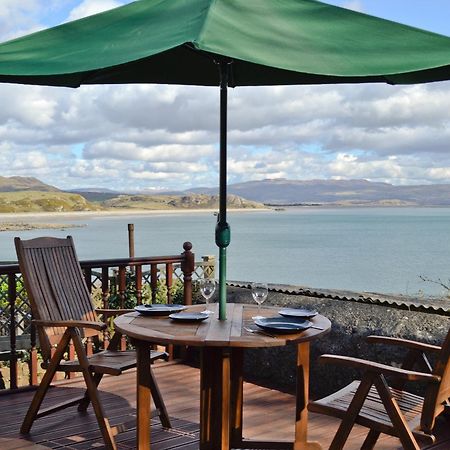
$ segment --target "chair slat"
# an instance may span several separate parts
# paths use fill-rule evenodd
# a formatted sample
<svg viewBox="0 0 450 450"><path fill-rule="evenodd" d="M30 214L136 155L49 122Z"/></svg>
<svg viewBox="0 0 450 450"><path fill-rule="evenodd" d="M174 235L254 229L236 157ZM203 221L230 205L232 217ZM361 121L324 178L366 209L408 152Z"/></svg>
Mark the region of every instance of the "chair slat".
<svg viewBox="0 0 450 450"><path fill-rule="evenodd" d="M342 447L347 438L349 429L356 423L368 427L371 431L365 448L372 448L378 438L379 433L384 433L399 437L405 449L419 449L416 439L424 440L429 443L434 442L433 430L436 418L450 403L450 328L441 348L433 346L432 350L437 356L437 360L432 371L436 378L428 383L424 397L413 394L403 390L404 383L394 379L393 387L389 387L382 373L378 373L376 364L367 362L368 369L364 372L363 380L371 374L378 374L372 386L365 397L363 406L357 415L352 414L351 405L358 391L359 382L355 381L339 391L325 398L309 403L309 409L314 412L321 413L341 418L344 426L340 427L330 448L334 450ZM418 358L417 362L412 360L412 352L408 352L406 363L410 371L416 363L423 363L422 352L414 352ZM380 342L389 344L389 339L380 338ZM409 348L415 343L407 341ZM398 343L400 339L396 339L393 343ZM420 347L423 351L427 349Z"/></svg>
<svg viewBox="0 0 450 450"><path fill-rule="evenodd" d="M113 431L104 415L97 392L97 387L104 374L119 375L125 370L136 366L136 355L134 351L119 352L114 350L105 350L90 356L81 338L87 338L88 345L92 345L92 338L100 333L92 328L60 327L45 327L37 325L47 371L37 391L25 417L21 430L25 433L29 432L35 419L77 403L79 411L84 411L92 404L107 448L111 450L117 449L114 439ZM34 318L53 322L60 321L77 321L97 322L98 318L78 260L72 238L62 239L46 237L23 241L16 237L15 242L19 263L31 305ZM62 371L67 373L82 372L87 386L86 394L75 401L70 401L49 410L41 410L41 405L50 383L56 371ZM162 398L154 380L152 394L155 404L164 406ZM164 426L171 426L165 407L160 409L160 418ZM75 351L77 359L69 361L63 359L64 352L72 345L69 351ZM151 352L151 361L166 356L163 352ZM151 371L148 376L153 379ZM52 346L57 344L56 351Z"/></svg>

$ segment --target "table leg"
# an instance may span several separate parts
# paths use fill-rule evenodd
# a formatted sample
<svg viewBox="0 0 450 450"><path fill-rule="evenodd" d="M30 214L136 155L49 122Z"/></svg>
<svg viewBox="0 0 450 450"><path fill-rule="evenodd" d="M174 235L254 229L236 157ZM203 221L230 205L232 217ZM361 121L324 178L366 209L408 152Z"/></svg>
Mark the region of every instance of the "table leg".
<svg viewBox="0 0 450 450"><path fill-rule="evenodd" d="M309 375L310 353L310 346L309 342L305 342L297 344L297 381L296 404L295 442L294 443L293 450L313 449L321 449L319 442L308 442L307 439L308 412L307 408L309 397Z"/></svg>
<svg viewBox="0 0 450 450"><path fill-rule="evenodd" d="M231 411L230 424L231 428L230 435L230 439L232 448L238 448L242 445L243 422L243 348L233 348L232 351L231 365L230 404Z"/></svg>
<svg viewBox="0 0 450 450"><path fill-rule="evenodd" d="M148 375L150 372L150 352L149 345L146 343L135 341L137 364L137 376L136 374L137 383L137 450L150 450L150 420L151 416L150 412L151 392L150 380Z"/></svg>
<svg viewBox="0 0 450 450"><path fill-rule="evenodd" d="M202 348L201 361L200 402L200 450L230 450L230 413L231 409L230 400L230 389L231 351L228 349L209 347Z"/></svg>

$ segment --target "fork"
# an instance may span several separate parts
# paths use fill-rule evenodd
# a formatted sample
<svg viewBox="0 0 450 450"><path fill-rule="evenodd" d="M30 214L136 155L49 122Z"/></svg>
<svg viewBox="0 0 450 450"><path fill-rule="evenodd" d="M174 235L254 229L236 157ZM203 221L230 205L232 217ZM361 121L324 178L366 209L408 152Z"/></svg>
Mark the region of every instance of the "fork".
<svg viewBox="0 0 450 450"><path fill-rule="evenodd" d="M244 327L244 330L250 333L253 333L265 335L269 337L275 338L278 337L274 335L266 332L267 331L256 329L252 329L248 327Z"/></svg>

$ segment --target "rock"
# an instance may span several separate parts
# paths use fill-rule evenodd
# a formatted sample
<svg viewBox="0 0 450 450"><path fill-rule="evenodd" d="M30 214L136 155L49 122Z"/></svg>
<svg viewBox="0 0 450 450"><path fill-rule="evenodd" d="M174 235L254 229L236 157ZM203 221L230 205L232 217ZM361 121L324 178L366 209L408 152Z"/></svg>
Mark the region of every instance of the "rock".
<svg viewBox="0 0 450 450"><path fill-rule="evenodd" d="M359 376L358 372L341 367L318 364L318 357L322 354L338 354L362 358L398 366L405 354L405 350L395 347L369 344L364 340L369 334L391 336L440 345L449 331L449 317L433 311L429 312L409 311L398 307L339 300L330 298L319 298L275 292L271 291L265 305L290 306L300 306L317 310L332 321L332 328L329 334L312 341L311 348L310 392L312 398L321 397L337 390ZM293 345L282 348L260 349L246 351L244 364L246 377L264 384L293 392L295 388L295 363L296 353ZM235 287L228 287L227 298L229 302L244 303L252 303L250 289ZM420 393L421 386L416 386L411 390Z"/></svg>

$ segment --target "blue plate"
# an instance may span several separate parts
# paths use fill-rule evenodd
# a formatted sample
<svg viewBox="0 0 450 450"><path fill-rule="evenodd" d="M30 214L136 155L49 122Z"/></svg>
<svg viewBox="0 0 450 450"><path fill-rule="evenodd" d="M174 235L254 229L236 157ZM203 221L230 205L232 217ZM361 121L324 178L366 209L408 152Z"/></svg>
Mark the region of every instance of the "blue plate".
<svg viewBox="0 0 450 450"><path fill-rule="evenodd" d="M189 322L202 321L208 318L209 316L208 314L204 313L192 313L186 312L188 313L177 313L171 314L170 313L169 318L176 321L184 321Z"/></svg>
<svg viewBox="0 0 450 450"><path fill-rule="evenodd" d="M274 333L286 334L291 333L297 333L307 329L312 325L310 321L302 318L298 318L274 317L276 318L271 318L255 319L254 322L256 325L265 330Z"/></svg>
<svg viewBox="0 0 450 450"><path fill-rule="evenodd" d="M173 304L154 304L150 305L138 305L133 309L143 315L154 316L167 316L173 313L181 311L187 308L183 305Z"/></svg>
<svg viewBox="0 0 450 450"><path fill-rule="evenodd" d="M304 318L311 318L317 315L318 313L317 311L304 308L286 308L279 311L279 314L285 317Z"/></svg>

